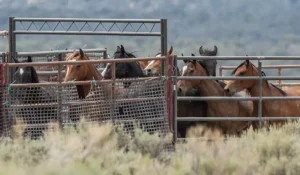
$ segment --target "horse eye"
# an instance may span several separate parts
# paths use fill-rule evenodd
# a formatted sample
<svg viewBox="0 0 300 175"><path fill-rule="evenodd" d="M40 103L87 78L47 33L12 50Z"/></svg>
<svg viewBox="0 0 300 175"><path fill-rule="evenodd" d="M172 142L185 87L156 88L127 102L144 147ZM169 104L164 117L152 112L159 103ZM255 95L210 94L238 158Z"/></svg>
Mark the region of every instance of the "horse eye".
<svg viewBox="0 0 300 175"><path fill-rule="evenodd" d="M244 75L244 72L240 72L240 75Z"/></svg>
<svg viewBox="0 0 300 175"><path fill-rule="evenodd" d="M77 65L76 68L80 68L81 65Z"/></svg>
<svg viewBox="0 0 300 175"><path fill-rule="evenodd" d="M193 73L194 71L195 70L190 70L190 73Z"/></svg>

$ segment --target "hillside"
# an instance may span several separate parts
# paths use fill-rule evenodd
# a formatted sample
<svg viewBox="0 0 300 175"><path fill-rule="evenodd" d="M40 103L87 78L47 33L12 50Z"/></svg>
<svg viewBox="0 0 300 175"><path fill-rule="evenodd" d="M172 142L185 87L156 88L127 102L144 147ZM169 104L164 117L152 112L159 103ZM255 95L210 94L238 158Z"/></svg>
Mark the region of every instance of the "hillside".
<svg viewBox="0 0 300 175"><path fill-rule="evenodd" d="M0 30L8 30L8 19L10 16L19 17L74 17L97 18L164 18L168 19L168 45L174 45L174 53L188 55L192 52L199 56L198 49L201 45L211 48L216 44L219 49L221 55L300 55L300 25L298 22L300 15L297 10L300 8L300 2L293 0L273 0L272 2L259 0L245 1L206 0L198 1L194 0L186 1L180 0L162 1L156 0L148 1L126 0L121 1L117 0L105 0L101 1L91 0L68 0L64 1L56 0L49 1L43 0L1 0L0 7ZM79 36L51 37L47 36L39 37L28 37L18 40L18 51L25 51L73 48L83 47L86 43L86 48L106 47L112 54L118 44L123 44L128 50L137 51L136 56L144 56L153 55L159 50L159 37L154 40L144 37L122 37L118 36L114 37L89 37ZM235 65L240 64L232 61L218 61L219 65ZM1 39L1 46L5 51L7 48L7 39ZM289 73L295 74L299 72L297 68L293 70L284 72L284 74ZM298 61L284 61L284 64L299 64ZM283 64L283 61L279 62L266 62L266 64ZM267 75L276 73L276 70L272 71L266 70Z"/></svg>

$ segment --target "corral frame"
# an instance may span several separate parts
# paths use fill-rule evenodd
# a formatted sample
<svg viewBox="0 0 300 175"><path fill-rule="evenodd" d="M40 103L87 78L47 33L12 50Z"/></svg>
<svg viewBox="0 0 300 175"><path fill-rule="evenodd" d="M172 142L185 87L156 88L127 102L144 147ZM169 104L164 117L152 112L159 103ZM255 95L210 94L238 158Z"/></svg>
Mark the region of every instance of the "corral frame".
<svg viewBox="0 0 300 175"><path fill-rule="evenodd" d="M41 56L54 55L58 55L58 57L60 57L59 55L62 54L71 53L74 51L72 50L55 50L51 51L46 51L28 52L16 52L17 56L17 58L19 57L36 56ZM102 53L103 55L103 59L107 59L108 58L107 49L105 48L95 48L91 49L81 49L88 55L91 53ZM59 72L57 71L39 71L38 69L37 74L41 76L50 75L58 75ZM63 69L61 73L65 73L65 71ZM100 72L102 69L101 67ZM99 72L99 69L98 70Z"/></svg>
<svg viewBox="0 0 300 175"><path fill-rule="evenodd" d="M24 34L28 34L58 35L108 35L131 36L159 36L161 40L161 55L163 56L167 55L167 19L112 19L74 18L21 18L9 17L9 62L12 63L13 61L12 57L16 57L16 35ZM97 27L91 31L82 31L84 26L91 22L98 23ZM18 23L22 23L23 22L28 22L30 23L29 27L22 30L16 28ZM43 30L44 25L48 25L50 29L49 22L55 22L58 24L51 30ZM160 24L160 32L154 32L152 31L155 25L156 24ZM130 26L136 31L132 32L127 32L123 31L129 26ZM114 23L108 30L103 25L103 23ZM121 30L117 23L127 23L127 25ZM104 27L105 31L95 31L101 24ZM139 31L143 25L146 27L149 32L143 32ZM63 22L70 22L71 24L67 29L63 26ZM75 23L77 22L84 23L83 27L79 29ZM139 28L135 30L132 25L134 23L141 24ZM36 27L35 22L43 22L43 24L40 28ZM56 31L57 25L61 25L65 30ZM147 23L153 24L153 27L149 30L145 24ZM76 31L71 31L69 30L74 24L78 30ZM120 31L111 31L112 27L116 25ZM164 61L161 61L162 74L164 74ZM10 81L13 77L13 69L10 73ZM37 30L33 30L30 28L33 24Z"/></svg>
<svg viewBox="0 0 300 175"><path fill-rule="evenodd" d="M174 133L174 142L178 141L177 134L177 122L180 121L224 121L228 120L235 121L259 121L259 127L261 128L263 120L296 120L300 119L300 117L262 117L262 100L300 100L300 97L296 96L282 97L262 97L262 80L300 80L300 77L294 76L270 76L262 77L261 74L263 68L262 64L262 60L300 60L300 56L180 56L174 55L174 66L177 67L177 61L180 60L235 60L258 60L258 66L259 76L245 76L241 77L227 76L222 77L222 76L215 77L209 76L179 76L175 74L173 83L174 89L173 97L174 109L173 113L174 113L173 123ZM211 80L259 80L259 96L255 97L221 97L217 96L205 97L197 97L193 96L185 97L177 97L177 80L202 80L200 79ZM177 100L187 101L210 100L239 100L243 101L254 100L259 101L258 106L258 117L229 117L231 116L223 117L188 117L190 116L182 117L177 117Z"/></svg>
<svg viewBox="0 0 300 175"><path fill-rule="evenodd" d="M75 63L112 63L112 70L115 70L115 64L118 62L129 62L145 60L161 60L161 76L164 76L165 72L165 63L167 59L167 19L96 19L74 18L21 18L9 17L9 49L8 60L4 67L4 75L6 78L6 84L10 84L10 86L14 87L31 86L29 85L38 86L46 86L67 84L71 84L75 85L80 84L88 84L98 82L94 80L92 81L80 81L64 83L62 81L62 65L73 64L70 62L61 61L56 61L44 63L43 62L21 63L13 63L13 57L16 57L21 54L16 51L16 35L27 35L25 34L33 35L41 34L48 35L109 35L132 36L159 36L161 40L161 57L151 57L131 59L117 59L119 58L112 59L98 60L78 61ZM105 23L113 23L113 25L117 25L117 23L127 23L126 27L127 26L132 24L130 23L139 23L142 25L136 31L132 32L124 32L125 28L117 32L109 31L112 27L108 30L104 31L88 31L82 31L82 28L77 31L69 31L69 28L65 30L55 31L56 26L53 30L42 30L42 27L36 30L32 30L28 28L23 30L17 29L15 24L18 22L22 22L24 21L29 22L34 25L34 22L44 22L44 25L47 25L47 22L57 22L57 26L63 22L72 22L71 26L77 22L80 22L86 24L90 22L95 22L100 24ZM9 67L20 67L28 65L33 66L42 66L46 64L49 65L58 65L58 76L59 82L55 83L23 84L11 84L13 77L13 70L9 71ZM114 89L114 83L119 82L128 81L126 82L135 81L140 81L144 78L139 78L136 80L116 80L115 77L114 71L112 71L112 80L102 80L99 82L111 82ZM140 32L139 30L143 24L147 29L146 23L150 23L154 25L151 30L147 32ZM155 24L160 24L160 32L152 32ZM62 98L58 97L58 109L61 103L61 99ZM158 77L148 77L143 80L151 79L160 78ZM173 116L168 115L169 120L171 120ZM21 53L22 55L29 55L29 53L25 54ZM50 54L53 54L53 51L49 51ZM45 55L45 52L41 53ZM59 108L58 111L62 111ZM61 90L58 91L61 93Z"/></svg>
<svg viewBox="0 0 300 175"><path fill-rule="evenodd" d="M300 65L265 65L261 67L264 69L277 69L278 75L279 76L283 75L282 74L282 70L285 69L293 69L300 68ZM299 86L300 84L300 83L282 83L281 79L280 81L279 79L278 83L273 83L274 85L281 86L281 87L284 86ZM223 70L232 70L236 68L235 66L220 66L219 69L219 76L223 76Z"/></svg>

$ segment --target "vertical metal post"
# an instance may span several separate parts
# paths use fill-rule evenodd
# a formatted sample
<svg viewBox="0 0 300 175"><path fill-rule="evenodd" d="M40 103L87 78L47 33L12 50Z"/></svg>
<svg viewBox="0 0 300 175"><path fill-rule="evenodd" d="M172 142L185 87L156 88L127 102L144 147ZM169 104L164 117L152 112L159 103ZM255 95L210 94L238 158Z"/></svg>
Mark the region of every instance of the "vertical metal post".
<svg viewBox="0 0 300 175"><path fill-rule="evenodd" d="M15 30L15 24L14 17L9 17L9 57L8 62L10 63L14 62L12 58L16 58L17 54L16 56L16 37L14 33L13 33ZM15 68L10 68L9 80L8 81L10 80L12 83L13 79L13 75L16 68L14 67Z"/></svg>
<svg viewBox="0 0 300 175"><path fill-rule="evenodd" d="M161 56L166 56L167 54L167 47L168 49L167 42L167 19L161 19ZM165 70L164 71L165 65L165 60L161 60L161 75L164 76Z"/></svg>
<svg viewBox="0 0 300 175"><path fill-rule="evenodd" d="M58 90L58 98L57 96L58 100L57 117L61 131L63 128L62 111L62 84L61 85L62 81L62 66L60 63L58 66L58 83L59 81ZM62 61L62 54L59 54L58 57L58 61Z"/></svg>
<svg viewBox="0 0 300 175"><path fill-rule="evenodd" d="M112 81L112 86L111 90L112 88L111 97L112 107L110 108L110 112L111 116L110 116L113 123L114 125L114 117L115 101L115 87L116 71L116 64L114 61L112 64L112 77L113 83Z"/></svg>
<svg viewBox="0 0 300 175"><path fill-rule="evenodd" d="M173 63L175 69L176 69L173 82L173 105L174 103L173 108L173 123L174 127L173 125L174 131L174 143L176 143L177 139L177 131L178 133L177 128L177 78L178 74L177 69L177 55L175 55L173 61L174 61L174 65Z"/></svg>
<svg viewBox="0 0 300 175"><path fill-rule="evenodd" d="M107 49L108 48L104 48L107 50L103 53L103 59L107 59L108 58ZM106 63L102 63L103 68L105 68L107 64Z"/></svg>
<svg viewBox="0 0 300 175"><path fill-rule="evenodd" d="M259 97L258 110L259 124L259 128L261 128L262 124L262 64L261 60L258 60L258 64L259 76Z"/></svg>
<svg viewBox="0 0 300 175"><path fill-rule="evenodd" d="M223 68L221 66L219 69L219 76L222 76L222 72Z"/></svg>

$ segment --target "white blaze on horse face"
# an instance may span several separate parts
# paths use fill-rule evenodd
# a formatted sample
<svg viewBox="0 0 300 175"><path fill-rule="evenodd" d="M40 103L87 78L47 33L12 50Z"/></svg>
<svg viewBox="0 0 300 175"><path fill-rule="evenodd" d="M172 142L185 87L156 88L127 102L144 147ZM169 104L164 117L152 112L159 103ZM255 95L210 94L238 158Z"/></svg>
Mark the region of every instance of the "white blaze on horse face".
<svg viewBox="0 0 300 175"><path fill-rule="evenodd" d="M149 67L153 65L155 62L155 60L153 60L143 69L145 70L149 69Z"/></svg>
<svg viewBox="0 0 300 175"><path fill-rule="evenodd" d="M185 65L184 67L183 65L182 71L182 75L180 76L184 76L186 74L187 70L187 65Z"/></svg>
<svg viewBox="0 0 300 175"><path fill-rule="evenodd" d="M105 68L101 73L101 74L103 78L106 73L108 68L108 67L111 63L108 63Z"/></svg>
<svg viewBox="0 0 300 175"><path fill-rule="evenodd" d="M65 66L67 67L66 70L67 68L65 76L68 76L69 74L70 69L69 68L70 65ZM75 62L77 60L74 59L69 60L67 61L71 61Z"/></svg>
<svg viewBox="0 0 300 175"><path fill-rule="evenodd" d="M24 69L22 68L20 68L19 72L21 76L24 72Z"/></svg>

